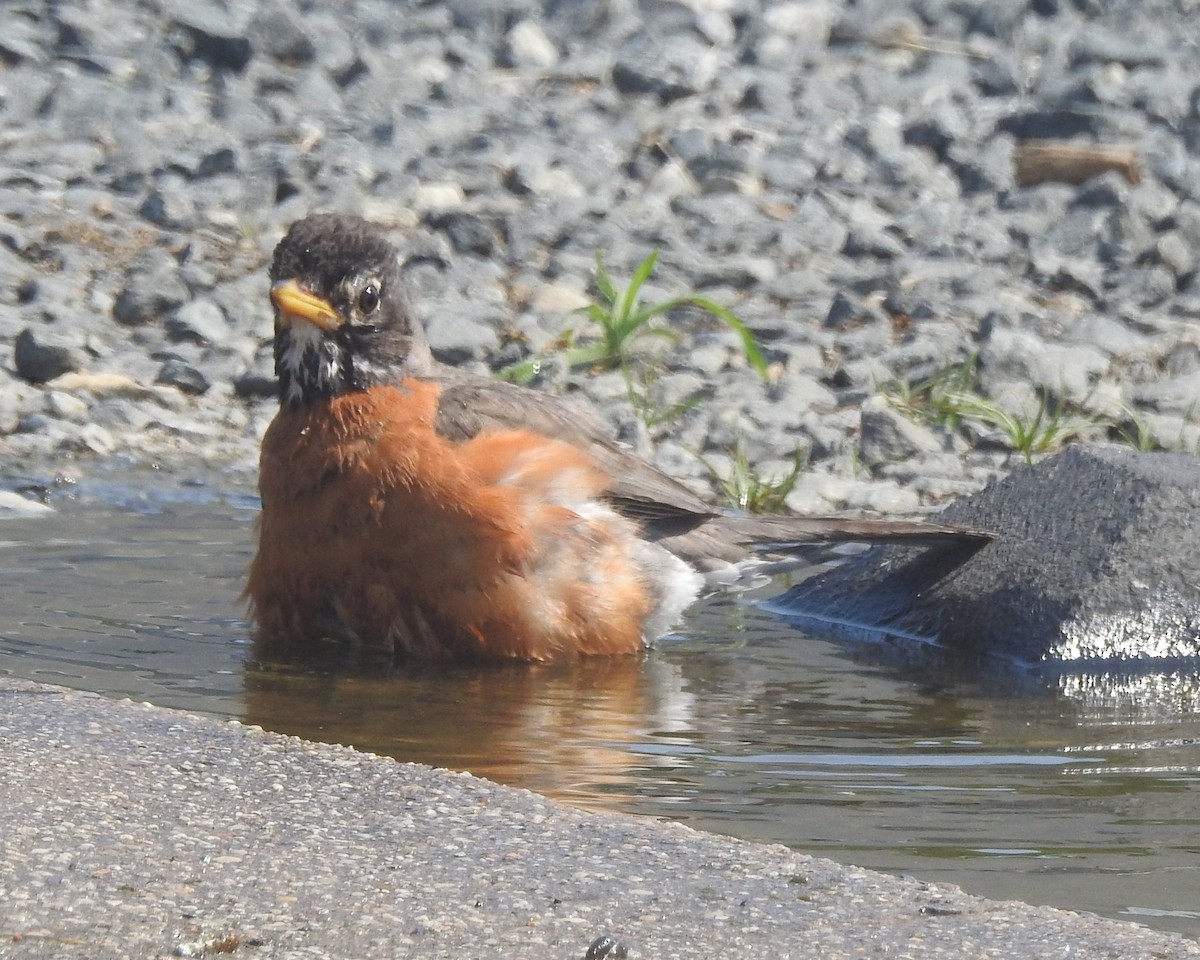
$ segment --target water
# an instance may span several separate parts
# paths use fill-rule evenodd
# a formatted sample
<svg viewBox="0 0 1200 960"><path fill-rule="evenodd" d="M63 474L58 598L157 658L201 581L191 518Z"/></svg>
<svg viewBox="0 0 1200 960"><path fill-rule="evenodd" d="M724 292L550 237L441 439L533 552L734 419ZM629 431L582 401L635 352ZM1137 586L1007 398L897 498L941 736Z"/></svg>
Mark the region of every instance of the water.
<svg viewBox="0 0 1200 960"><path fill-rule="evenodd" d="M398 667L361 648L331 646L302 663L266 660L250 645L237 596L251 549L254 499L248 492L153 485L149 497L112 484L92 486L47 518L0 521L0 567L7 593L0 612L0 670L8 674L264 725L269 729L474 773L583 806L674 818L701 829L773 842L867 867L956 883L976 894L1082 909L1200 937L1200 682L1195 675L1029 677L986 663L913 663L884 648L835 643L805 636L745 600L716 599L695 610L682 632L644 657L560 667Z"/></svg>

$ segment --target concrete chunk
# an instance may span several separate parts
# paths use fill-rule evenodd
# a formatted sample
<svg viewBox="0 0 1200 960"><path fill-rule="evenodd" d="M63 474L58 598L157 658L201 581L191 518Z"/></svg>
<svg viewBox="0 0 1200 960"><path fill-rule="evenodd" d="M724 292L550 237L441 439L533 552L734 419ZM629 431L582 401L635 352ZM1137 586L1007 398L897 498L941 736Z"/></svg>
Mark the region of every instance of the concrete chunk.
<svg viewBox="0 0 1200 960"><path fill-rule="evenodd" d="M1119 447L1073 447L1030 468L1020 470L944 511L939 519L995 531L1000 538L972 556L887 547L871 551L825 575L805 581L771 603L771 608L818 634L904 639L1026 662L1061 662L1135 666L1170 664L1200 656L1200 461L1188 455L1142 453Z"/></svg>

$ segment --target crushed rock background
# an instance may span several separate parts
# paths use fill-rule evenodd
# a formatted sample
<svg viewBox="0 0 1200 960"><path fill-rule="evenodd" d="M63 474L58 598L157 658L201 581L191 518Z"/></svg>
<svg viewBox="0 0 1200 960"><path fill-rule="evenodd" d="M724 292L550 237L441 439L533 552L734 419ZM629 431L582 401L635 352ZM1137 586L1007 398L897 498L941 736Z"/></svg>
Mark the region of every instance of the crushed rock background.
<svg viewBox="0 0 1200 960"><path fill-rule="evenodd" d="M877 396L879 384L918 379L978 352L984 393L1009 409L1034 410L1039 387L1105 416L1136 420L1166 446L1194 452L1200 442L1200 288L1195 251L1200 240L1200 98L1195 74L1200 12L1195 2L789 0L348 2L332 8L297 2L8 2L0 49L0 436L9 488L112 463L176 469L200 461L236 482L252 480L258 440L275 407L264 264L286 225L313 210L356 211L386 226L405 251L412 296L441 358L489 371L549 348L580 320L598 250L619 278L655 248L663 252L648 297L698 291L737 311L760 338L774 370L768 385L747 368L734 335L697 312L673 317L683 340L662 352L650 396L664 408L702 391L705 401L649 435L630 411L620 374L567 373L548 363L542 387L585 395L668 470L704 488L709 475L697 452L720 470L737 441L766 474L783 472L800 449L811 467L788 504L797 510L917 511L974 490L1011 460L984 430L971 437L907 422ZM1140 184L1110 172L1081 185L1016 186L1011 155L1018 140L1046 136L1133 147L1142 158Z"/></svg>

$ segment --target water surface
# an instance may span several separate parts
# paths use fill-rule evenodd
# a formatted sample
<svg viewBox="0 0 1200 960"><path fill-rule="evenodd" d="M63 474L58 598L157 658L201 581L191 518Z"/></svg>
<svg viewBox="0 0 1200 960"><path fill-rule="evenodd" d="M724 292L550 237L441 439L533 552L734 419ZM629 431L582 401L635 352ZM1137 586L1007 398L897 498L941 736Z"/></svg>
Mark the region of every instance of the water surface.
<svg viewBox="0 0 1200 960"><path fill-rule="evenodd" d="M644 657L560 667L507 666L484 668L402 665L354 647L331 645L297 662L264 657L249 641L237 597L251 548L255 500L247 489L150 483L151 495L112 483L86 485L74 497L58 497L52 517L0 521L0 567L7 595L0 610L0 668L4 673L262 725L269 729L474 773L587 807L670 817L702 829L776 843L861 866L956 883L973 893L1086 910L1200 936L1200 685L1195 674L1039 678L987 663L911 662L894 650L820 640L794 630L745 599L714 598L696 609L680 631Z"/></svg>

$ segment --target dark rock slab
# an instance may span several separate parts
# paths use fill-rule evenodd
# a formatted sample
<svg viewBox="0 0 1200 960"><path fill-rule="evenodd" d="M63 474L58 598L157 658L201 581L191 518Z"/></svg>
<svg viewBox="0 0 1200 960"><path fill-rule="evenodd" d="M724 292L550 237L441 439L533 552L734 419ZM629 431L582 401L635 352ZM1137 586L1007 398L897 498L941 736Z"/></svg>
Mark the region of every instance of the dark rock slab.
<svg viewBox="0 0 1200 960"><path fill-rule="evenodd" d="M1189 455L1140 453L1123 447L1073 447L1028 469L1020 470L944 511L938 519L984 528L999 536L973 556L887 547L871 551L826 574L801 583L771 603L771 608L815 633L925 643L1027 663L1049 662L1131 668L1171 665L1200 656L1200 459Z"/></svg>

